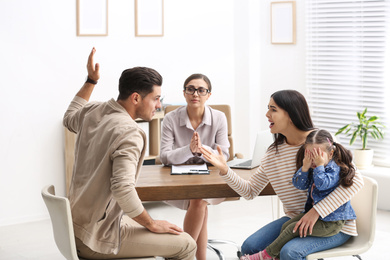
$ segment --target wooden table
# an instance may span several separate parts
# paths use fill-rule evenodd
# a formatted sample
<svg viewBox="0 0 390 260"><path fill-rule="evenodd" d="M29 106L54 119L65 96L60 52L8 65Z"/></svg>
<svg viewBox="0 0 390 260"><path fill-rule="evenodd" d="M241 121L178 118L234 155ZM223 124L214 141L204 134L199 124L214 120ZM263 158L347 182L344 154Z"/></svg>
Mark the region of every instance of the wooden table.
<svg viewBox="0 0 390 260"><path fill-rule="evenodd" d="M170 175L171 168L160 165L146 165L142 167L140 175L136 185L136 189L139 196L142 201L153 201L172 200L185 199L208 198L220 198L239 197L239 195L229 187L227 183L223 180L219 174L219 170L214 167L209 167L210 175ZM245 179L249 179L256 169L249 170L235 169L235 172ZM271 185L269 183L260 194L260 196L267 195L275 195L274 191Z"/></svg>

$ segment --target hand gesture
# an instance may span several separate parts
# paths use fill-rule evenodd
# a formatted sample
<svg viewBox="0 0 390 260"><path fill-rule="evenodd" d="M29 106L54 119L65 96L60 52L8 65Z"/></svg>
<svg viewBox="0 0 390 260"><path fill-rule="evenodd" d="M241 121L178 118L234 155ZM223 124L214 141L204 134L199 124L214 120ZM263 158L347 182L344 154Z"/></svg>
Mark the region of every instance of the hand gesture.
<svg viewBox="0 0 390 260"><path fill-rule="evenodd" d="M200 149L202 146L199 134L195 131L191 139L190 145L190 149L193 154L198 153L200 154L201 153Z"/></svg>
<svg viewBox="0 0 390 260"><path fill-rule="evenodd" d="M310 168L312 163L312 159L313 160L311 151L307 149L305 149L305 152L303 160L302 170L303 172L307 172Z"/></svg>
<svg viewBox="0 0 390 260"><path fill-rule="evenodd" d="M316 166L317 167L321 165L324 165L325 163L324 152L319 148L314 148L312 152L313 159Z"/></svg>
<svg viewBox="0 0 390 260"><path fill-rule="evenodd" d="M88 76L91 79L95 81L98 81L100 77L99 68L99 64L97 63L94 65L93 57L96 51L96 50L93 46L93 48L88 58L87 66Z"/></svg>
<svg viewBox="0 0 390 260"><path fill-rule="evenodd" d="M319 217L319 215L315 209L313 208L312 208L298 221L293 230L293 234L294 233L299 229L300 238L301 237L306 237L309 230L309 235L311 235L313 230L313 226L314 226Z"/></svg>
<svg viewBox="0 0 390 260"><path fill-rule="evenodd" d="M218 154L215 154L211 152L203 147L200 148L200 150L204 157L205 158L212 164L219 169L222 175L226 175L228 171L229 167L227 166L225 157L223 154L222 149L218 146L217 145Z"/></svg>

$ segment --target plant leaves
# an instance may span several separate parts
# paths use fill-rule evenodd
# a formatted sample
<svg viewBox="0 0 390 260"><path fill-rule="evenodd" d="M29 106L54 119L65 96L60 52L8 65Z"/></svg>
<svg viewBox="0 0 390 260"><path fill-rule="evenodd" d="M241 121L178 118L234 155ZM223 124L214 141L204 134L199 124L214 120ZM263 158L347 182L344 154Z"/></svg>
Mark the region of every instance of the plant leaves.
<svg viewBox="0 0 390 260"><path fill-rule="evenodd" d="M352 124L348 124L344 126L339 129L335 134L336 135L337 135L343 132L346 128L350 126Z"/></svg>
<svg viewBox="0 0 390 260"><path fill-rule="evenodd" d="M364 133L362 137L363 145L362 149L365 150L366 149L367 141L367 131L364 131Z"/></svg>
<svg viewBox="0 0 390 260"><path fill-rule="evenodd" d="M376 116L371 116L368 120L368 122L372 122L377 120L378 119L380 118Z"/></svg>
<svg viewBox="0 0 390 260"><path fill-rule="evenodd" d="M366 106L362 112L356 112L359 122L358 124L353 122L342 127L337 131L335 135L339 134L344 133L345 135L350 137L349 145L353 145L359 135L362 142L363 149L366 149L368 141L368 139L370 136L375 139L384 139L384 132L379 126L386 127L381 123L376 121L380 118L377 116L372 116L367 119L366 114L368 110Z"/></svg>
<svg viewBox="0 0 390 260"><path fill-rule="evenodd" d="M383 133L384 132L375 125L372 126L374 132L378 135L378 140L380 135L381 140L382 139L384 138Z"/></svg>
<svg viewBox="0 0 390 260"><path fill-rule="evenodd" d="M365 115L368 109L366 108L368 107L366 107L363 112L362 115L364 118L365 116Z"/></svg>
<svg viewBox="0 0 390 260"><path fill-rule="evenodd" d="M355 141L358 133L359 132L355 131L352 136L351 140L350 141L350 145L352 145Z"/></svg>

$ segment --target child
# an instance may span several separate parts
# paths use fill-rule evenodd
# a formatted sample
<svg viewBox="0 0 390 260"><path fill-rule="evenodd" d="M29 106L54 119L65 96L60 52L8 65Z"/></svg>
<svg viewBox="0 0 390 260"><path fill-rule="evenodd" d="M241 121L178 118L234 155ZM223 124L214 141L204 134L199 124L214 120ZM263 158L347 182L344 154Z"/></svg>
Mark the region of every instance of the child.
<svg viewBox="0 0 390 260"><path fill-rule="evenodd" d="M300 214L286 222L283 226L280 234L277 239L262 251L255 254L242 256L240 260L252 260L277 259L280 251L285 244L292 239L299 236L298 232L293 231L297 223L314 205L324 198L336 188L339 184L348 187L352 185L355 173L355 169L352 163L352 154L340 144L334 142L330 133L325 130L314 130L308 135L305 143L299 150L297 154L297 169L299 169L294 175L292 181L294 186L299 189L303 190L308 189L308 194L307 201L305 205L305 212ZM313 228L311 236L324 237L332 236L338 233L342 228L346 220L356 219L355 213L349 201L324 218L318 219Z"/></svg>

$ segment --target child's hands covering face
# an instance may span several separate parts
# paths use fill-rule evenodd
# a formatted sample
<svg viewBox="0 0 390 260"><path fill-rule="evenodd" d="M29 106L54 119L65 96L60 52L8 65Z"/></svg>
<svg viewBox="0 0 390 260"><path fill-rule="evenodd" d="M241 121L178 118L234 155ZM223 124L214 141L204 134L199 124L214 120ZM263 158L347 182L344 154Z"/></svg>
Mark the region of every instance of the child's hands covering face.
<svg viewBox="0 0 390 260"><path fill-rule="evenodd" d="M325 165L325 157L324 159L325 153L319 148L314 148L312 151L313 160L315 165L315 167L321 166Z"/></svg>
<svg viewBox="0 0 390 260"><path fill-rule="evenodd" d="M309 149L305 149L305 154L303 159L303 163L302 170L303 172L307 172L311 166L312 162L312 154L310 150Z"/></svg>

